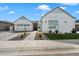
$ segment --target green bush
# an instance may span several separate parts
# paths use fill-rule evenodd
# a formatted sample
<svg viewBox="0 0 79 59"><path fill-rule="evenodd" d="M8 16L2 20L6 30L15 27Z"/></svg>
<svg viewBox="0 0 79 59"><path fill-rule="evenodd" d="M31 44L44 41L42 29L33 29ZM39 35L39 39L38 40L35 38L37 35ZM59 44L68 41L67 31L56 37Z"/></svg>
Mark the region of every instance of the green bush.
<svg viewBox="0 0 79 59"><path fill-rule="evenodd" d="M59 31L57 30L55 30L55 32L57 35Z"/></svg>
<svg viewBox="0 0 79 59"><path fill-rule="evenodd" d="M59 40L64 39L79 39L79 34L74 33L72 34L73 33L61 34L46 34L48 33L44 34L51 40L56 39L58 40L59 38Z"/></svg>
<svg viewBox="0 0 79 59"><path fill-rule="evenodd" d="M76 33L76 30L74 29L73 28L71 32L73 33Z"/></svg>

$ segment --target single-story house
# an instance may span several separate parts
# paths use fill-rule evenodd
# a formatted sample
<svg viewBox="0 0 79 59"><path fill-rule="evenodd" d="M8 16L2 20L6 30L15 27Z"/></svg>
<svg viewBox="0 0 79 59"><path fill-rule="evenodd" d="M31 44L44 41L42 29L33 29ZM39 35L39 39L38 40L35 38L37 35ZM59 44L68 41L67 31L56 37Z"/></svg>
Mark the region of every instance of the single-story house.
<svg viewBox="0 0 79 59"><path fill-rule="evenodd" d="M74 17L62 9L63 8L58 7L50 11L46 14L41 17L41 22L40 20L41 24L40 31L42 31L44 33L48 33L50 30L52 33L55 32L57 30L61 33L70 33L72 30L73 29L75 28L75 17Z"/></svg>
<svg viewBox="0 0 79 59"><path fill-rule="evenodd" d="M21 17L17 20L14 22L14 31L33 31L33 26L32 22L28 19L25 17L23 16Z"/></svg>
<svg viewBox="0 0 79 59"><path fill-rule="evenodd" d="M15 25L11 22L5 21L1 21L0 19L0 31L13 31L13 27Z"/></svg>

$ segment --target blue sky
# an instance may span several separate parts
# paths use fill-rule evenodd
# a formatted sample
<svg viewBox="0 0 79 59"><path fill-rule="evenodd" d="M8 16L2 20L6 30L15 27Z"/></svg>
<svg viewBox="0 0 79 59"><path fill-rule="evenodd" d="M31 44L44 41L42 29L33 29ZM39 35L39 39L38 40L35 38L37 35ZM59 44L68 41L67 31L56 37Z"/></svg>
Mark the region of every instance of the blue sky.
<svg viewBox="0 0 79 59"><path fill-rule="evenodd" d="M0 20L6 21L10 21L13 22L19 18L19 17L24 16L28 18L30 20L35 21L39 21L41 17L42 16L48 12L52 9L57 8L55 7L59 7L63 9L70 14L75 17L77 18L75 19L79 19L79 4L77 3L0 3Z"/></svg>

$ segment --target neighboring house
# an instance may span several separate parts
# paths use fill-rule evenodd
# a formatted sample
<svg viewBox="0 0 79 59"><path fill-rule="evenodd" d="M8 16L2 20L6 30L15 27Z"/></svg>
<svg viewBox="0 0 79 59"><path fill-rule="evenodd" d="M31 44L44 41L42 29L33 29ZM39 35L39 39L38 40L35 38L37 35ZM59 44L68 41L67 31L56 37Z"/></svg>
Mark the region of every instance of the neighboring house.
<svg viewBox="0 0 79 59"><path fill-rule="evenodd" d="M75 28L78 32L79 30L79 20L76 20L75 23Z"/></svg>
<svg viewBox="0 0 79 59"><path fill-rule="evenodd" d="M39 30L45 33L48 33L51 29L52 33L56 31L57 30L61 33L70 33L71 32L74 27L75 29L75 17L72 16L68 13L62 9L58 7L54 9L48 12L48 13L41 17L41 28L40 29L42 30Z"/></svg>
<svg viewBox="0 0 79 59"><path fill-rule="evenodd" d="M17 20L14 22L14 30L17 31L33 31L33 26L32 22L23 16L21 17Z"/></svg>
<svg viewBox="0 0 79 59"><path fill-rule="evenodd" d="M0 31L13 31L13 28L14 24L12 22L4 21L0 21Z"/></svg>

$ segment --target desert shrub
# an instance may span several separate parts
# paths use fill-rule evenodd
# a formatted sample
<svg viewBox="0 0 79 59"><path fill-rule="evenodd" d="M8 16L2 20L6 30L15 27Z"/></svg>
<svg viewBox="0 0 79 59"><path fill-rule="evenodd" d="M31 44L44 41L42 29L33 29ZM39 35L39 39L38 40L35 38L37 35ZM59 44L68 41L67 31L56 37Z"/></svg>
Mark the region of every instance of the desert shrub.
<svg viewBox="0 0 79 59"><path fill-rule="evenodd" d="M24 36L24 34L21 34L21 38L25 37Z"/></svg>
<svg viewBox="0 0 79 59"><path fill-rule="evenodd" d="M21 38L24 38L26 35L26 31L24 31L22 35L21 33Z"/></svg>
<svg viewBox="0 0 79 59"><path fill-rule="evenodd" d="M42 37L40 33L39 35L40 39Z"/></svg>
<svg viewBox="0 0 79 59"><path fill-rule="evenodd" d="M26 32L24 32L24 35L26 35Z"/></svg>

